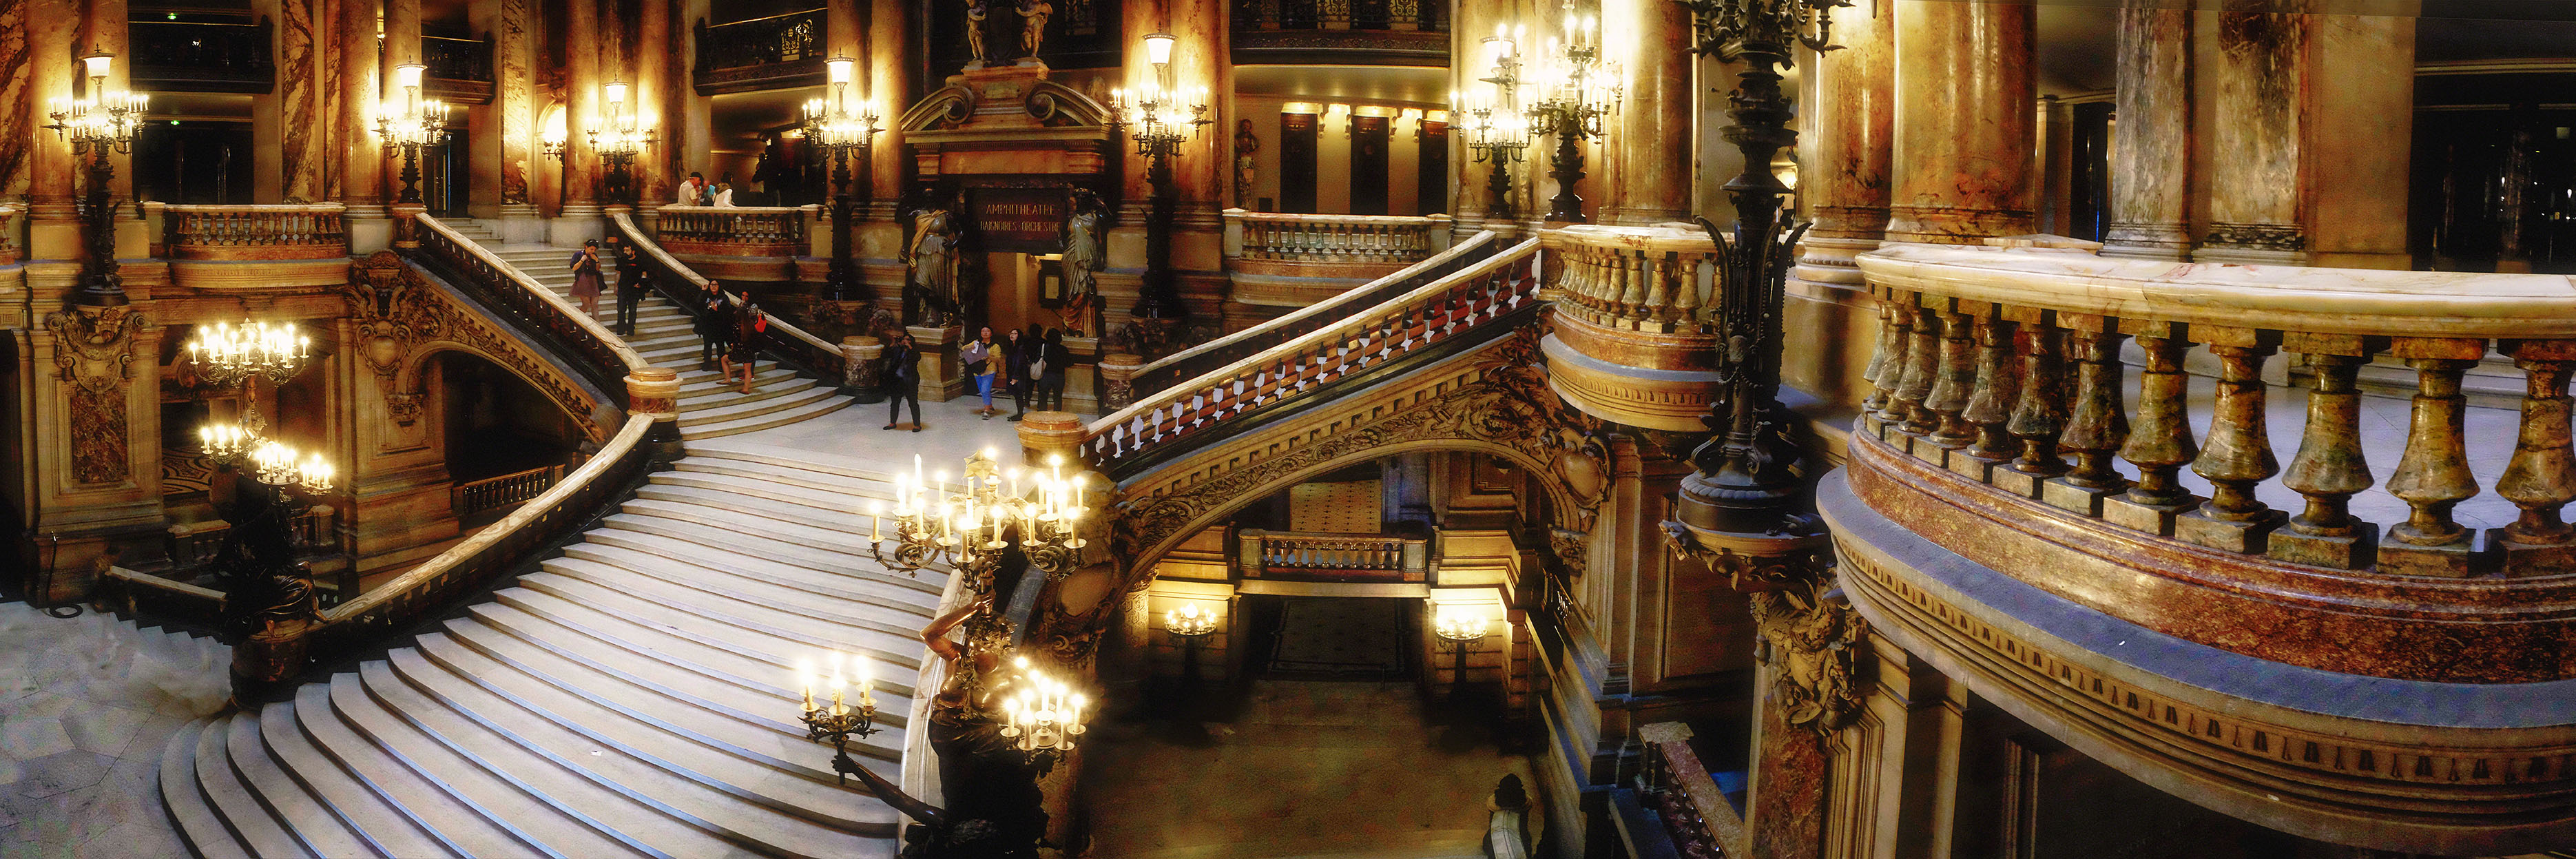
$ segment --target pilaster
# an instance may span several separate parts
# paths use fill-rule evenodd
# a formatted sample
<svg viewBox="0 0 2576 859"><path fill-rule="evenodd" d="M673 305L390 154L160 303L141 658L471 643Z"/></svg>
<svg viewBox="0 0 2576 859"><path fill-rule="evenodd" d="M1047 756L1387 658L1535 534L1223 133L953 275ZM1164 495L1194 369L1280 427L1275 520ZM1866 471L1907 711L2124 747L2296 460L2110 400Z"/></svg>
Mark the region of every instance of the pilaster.
<svg viewBox="0 0 2576 859"><path fill-rule="evenodd" d="M2301 265L2307 261L2308 237L2300 214L2307 72L2304 57L2314 16L2243 10L2272 6L2235 0L2218 13L2214 47L2201 67L2214 77L2214 109L2222 120L2203 130L2211 169L2209 220L2194 261Z"/></svg>

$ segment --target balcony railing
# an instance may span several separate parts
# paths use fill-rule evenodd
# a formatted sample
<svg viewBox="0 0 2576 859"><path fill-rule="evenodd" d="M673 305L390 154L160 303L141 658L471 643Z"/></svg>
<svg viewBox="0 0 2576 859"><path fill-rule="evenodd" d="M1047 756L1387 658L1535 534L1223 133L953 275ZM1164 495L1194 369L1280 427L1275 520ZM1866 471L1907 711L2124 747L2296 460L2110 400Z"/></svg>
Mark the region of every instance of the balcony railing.
<svg viewBox="0 0 2576 859"><path fill-rule="evenodd" d="M2104 259L2074 250L1897 245L1860 256L1860 266L1883 312L1876 356L1862 374L1876 387L1851 441L1851 490L1879 513L1955 553L2112 616L2221 649L2329 671L2453 683L2516 683L2576 677L2576 664L2560 658L2576 623L2576 538L2562 518L2576 491L2568 386L2576 367L2576 300L2565 277L2223 266ZM2460 392L2463 373L2492 351L2511 357L2528 379L2519 411L2469 408ZM2417 389L2410 402L2358 393L2356 369L2383 354L2406 361ZM2215 373L2196 397L2187 367ZM2132 340L2140 371L2132 385L2123 349ZM2300 392L2276 391L2265 379L2290 379ZM2424 660L2426 642L2453 656Z"/></svg>
<svg viewBox="0 0 2576 859"><path fill-rule="evenodd" d="M270 93L275 84L272 23L264 16L255 23L133 21L128 25L129 51L133 58L132 85L138 91Z"/></svg>
<svg viewBox="0 0 2576 859"><path fill-rule="evenodd" d="M1249 528L1238 533L1237 573L1244 578L1306 581L1427 583L1429 575L1429 538L1420 536L1273 532Z"/></svg>
<svg viewBox="0 0 2576 859"><path fill-rule="evenodd" d="M168 256L178 259L213 260L313 259L348 256L343 214L346 207L338 203L267 205L160 205Z"/></svg>
<svg viewBox="0 0 2576 859"><path fill-rule="evenodd" d="M432 96L454 102L488 104L493 96L494 81L492 40L488 35L482 39L464 39L424 35L422 42L425 87Z"/></svg>
<svg viewBox="0 0 2576 859"><path fill-rule="evenodd" d="M566 469L561 465L553 465L456 484L451 490L451 511L460 520L514 507L537 497L560 481Z"/></svg>
<svg viewBox="0 0 2576 859"><path fill-rule="evenodd" d="M793 367L835 384L848 378L848 361L841 350L773 314L765 331L760 334L759 350ZM617 211L610 216L624 240L643 250L654 288L693 316L700 311L697 296L713 282L678 260L636 226L625 211ZM729 295L729 300L738 306L741 299Z"/></svg>
<svg viewBox="0 0 2576 859"><path fill-rule="evenodd" d="M1706 234L1685 229L1580 225L1544 232L1545 246L1556 265L1556 314L1576 317L1599 327L1626 331L1709 334L1715 322L1714 291L1718 256Z"/></svg>
<svg viewBox="0 0 2576 859"><path fill-rule="evenodd" d="M1232 22L1235 62L1329 62L1399 65L1446 65L1449 56L1447 6L1443 0L1235 0Z"/></svg>
<svg viewBox="0 0 2576 859"><path fill-rule="evenodd" d="M1316 263L1330 265L1375 264L1410 264L1425 259L1446 245L1450 220L1447 215L1415 216L1375 216L1260 213L1228 208L1223 214L1229 228L1228 255L1238 259Z"/></svg>
<svg viewBox="0 0 2576 859"><path fill-rule="evenodd" d="M695 86L702 95L797 87L823 84L823 55L828 41L825 11L819 8L763 18L710 26L701 18L696 25Z"/></svg>
<svg viewBox="0 0 2576 859"><path fill-rule="evenodd" d="M702 255L790 257L806 253L808 222L817 207L711 207L675 205L660 207L657 235L664 248L674 253Z"/></svg>
<svg viewBox="0 0 2576 859"><path fill-rule="evenodd" d="M1406 268L1256 326L1148 363L1131 378L1132 397L1145 398L1179 383L1275 347L1449 275L1488 257L1499 239L1488 231Z"/></svg>
<svg viewBox="0 0 2576 859"><path fill-rule="evenodd" d="M627 396L626 375L650 365L628 345L579 308L491 254L480 245L464 237L426 213L414 215L419 250L415 257L431 262L455 284L534 339L623 407Z"/></svg>

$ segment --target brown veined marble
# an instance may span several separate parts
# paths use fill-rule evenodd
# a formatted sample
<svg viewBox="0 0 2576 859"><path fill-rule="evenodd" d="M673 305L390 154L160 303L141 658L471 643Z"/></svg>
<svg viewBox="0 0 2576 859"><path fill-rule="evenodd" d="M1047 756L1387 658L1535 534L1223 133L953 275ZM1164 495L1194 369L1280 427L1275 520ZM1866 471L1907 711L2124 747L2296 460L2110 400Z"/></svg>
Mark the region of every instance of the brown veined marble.
<svg viewBox="0 0 2576 859"><path fill-rule="evenodd" d="M278 40L277 91L281 107L280 173L283 199L309 203L323 199L323 175L327 168L322 129L323 115L319 41L329 36L316 30L322 0L280 0L276 31Z"/></svg>

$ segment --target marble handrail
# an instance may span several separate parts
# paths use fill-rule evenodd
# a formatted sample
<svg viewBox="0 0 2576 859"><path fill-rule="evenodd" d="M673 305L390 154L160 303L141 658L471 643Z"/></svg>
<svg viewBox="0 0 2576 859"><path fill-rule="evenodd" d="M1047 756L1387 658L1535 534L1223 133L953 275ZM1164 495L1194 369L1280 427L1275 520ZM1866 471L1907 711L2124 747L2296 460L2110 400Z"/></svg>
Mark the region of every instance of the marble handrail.
<svg viewBox="0 0 2576 859"><path fill-rule="evenodd" d="M1439 214L1424 216L1387 216L1263 213L1231 208L1222 212L1228 227L1227 255L1234 258L1327 263L1412 263L1434 254L1449 230L1450 216Z"/></svg>
<svg viewBox="0 0 2576 859"><path fill-rule="evenodd" d="M702 290L716 282L703 276L669 254L660 244L644 234L625 211L613 211L610 216L626 240L643 249L658 265L688 281L693 292ZM828 343L773 314L768 322L771 335L797 344L808 359L826 356L837 358L840 354L838 347ZM740 297L727 292L727 300L733 307L743 303ZM687 309L686 302L680 302Z"/></svg>
<svg viewBox="0 0 2576 859"><path fill-rule="evenodd" d="M478 243L464 237L425 211L414 216L417 223L429 229L441 245L471 261L491 276L505 280L514 287L513 293L519 300L513 303L542 308L553 321L549 328L568 328L585 339L598 343L629 373L652 366L621 338L579 308L493 254ZM613 261L602 260L606 266L613 266ZM615 391L616 385L605 386Z"/></svg>
<svg viewBox="0 0 2576 859"><path fill-rule="evenodd" d="M1642 726L1638 732L1645 748L1644 768L1639 777L1641 791L1663 822L1676 852L1687 859L1711 859L1746 855L1749 842L1742 820L1688 743L1692 733L1685 723L1665 722Z"/></svg>
<svg viewBox="0 0 2576 859"><path fill-rule="evenodd" d="M1700 230L1668 226L1640 227L1577 225L1543 231L1540 240L1559 266L1555 276L1555 311L1609 329L1663 333L1714 334L1716 277L1721 261L1716 245Z"/></svg>
<svg viewBox="0 0 2576 859"><path fill-rule="evenodd" d="M1500 239L1493 231L1482 232L1415 264L1344 292L1341 296L1302 307L1287 314L1150 362L1134 372L1138 395L1149 394L1180 378L1177 374L1209 365L1210 361L1239 358L1276 344L1282 336L1294 337L1388 297L1387 290L1460 264L1472 255L1485 253Z"/></svg>
<svg viewBox="0 0 2576 859"><path fill-rule="evenodd" d="M1862 373L1876 388L1865 404L1862 431L1894 450L2042 506L2205 549L2297 567L2374 571L2379 577L2544 577L2576 572L2576 532L2564 525L2562 509L2576 497L2576 447L2571 447L2569 381L2576 372L2576 280L2569 277L2201 264L2107 259L2068 249L1890 245L1857 258L1882 314L1877 354ZM2510 356L2528 377L2516 442L2468 436L2462 374L2492 352ZM2357 369L2382 355L2405 361L2417 383L2402 434L2365 432ZM2304 355L2305 412L2297 453L2283 468L2272 447L2265 367L2282 350ZM2473 464L2501 463L2492 492L2519 512L2509 524L2483 532L2454 514L2481 494ZM2196 417L2184 363L2195 343L2216 360L2215 398ZM2384 492L2404 505L2376 503L2388 522L2365 521L2351 506L2386 475ZM2134 387L2124 384L2123 342L2132 338L2144 361ZM2206 498L2180 483L2185 466L2207 483ZM2299 502L2297 512L2265 503L2263 493ZM2371 459L2396 468L2374 474Z"/></svg>
<svg viewBox="0 0 2576 859"><path fill-rule="evenodd" d="M1480 263L1287 342L1207 372L1093 422L1087 428L1080 448L1091 463L1104 464L1143 452L1147 447L1204 429L1234 415L1296 395L1444 340L1536 300L1538 239L1530 239L1498 253Z"/></svg>
<svg viewBox="0 0 2576 859"><path fill-rule="evenodd" d="M711 251L763 256L793 256L806 242L810 207L727 207L666 205L658 209L657 235L660 239L697 245Z"/></svg>

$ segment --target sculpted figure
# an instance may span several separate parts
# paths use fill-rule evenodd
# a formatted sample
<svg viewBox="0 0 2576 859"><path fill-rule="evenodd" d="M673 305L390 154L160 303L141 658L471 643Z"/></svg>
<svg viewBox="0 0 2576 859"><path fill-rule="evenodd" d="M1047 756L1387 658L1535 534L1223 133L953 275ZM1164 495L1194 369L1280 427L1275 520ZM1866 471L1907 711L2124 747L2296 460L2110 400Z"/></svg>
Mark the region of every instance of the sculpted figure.
<svg viewBox="0 0 2576 859"><path fill-rule="evenodd" d="M1087 303L1096 291L1096 273L1105 267L1105 250L1106 216L1097 193L1086 188L1073 191L1073 209L1062 228L1065 286L1067 303Z"/></svg>
<svg viewBox="0 0 2576 859"><path fill-rule="evenodd" d="M1023 0L1017 11L1024 19L1021 39L1022 59L1034 59L1039 55L1043 40L1045 27L1054 10L1052 4L1046 0Z"/></svg>
<svg viewBox="0 0 2576 859"><path fill-rule="evenodd" d="M984 24L988 17L987 0L967 0L966 33L972 62L979 65L988 61L988 52L985 41Z"/></svg>
<svg viewBox="0 0 2576 859"><path fill-rule="evenodd" d="M1250 209L1255 201L1254 193L1257 177L1257 153L1262 145L1254 132L1252 119L1240 119L1235 139L1236 163L1236 205L1241 208Z"/></svg>
<svg viewBox="0 0 2576 859"><path fill-rule="evenodd" d="M914 283L923 292L925 321L931 324L945 324L958 307L957 268L957 244L959 236L952 209L933 206L915 214L915 232L909 251Z"/></svg>

